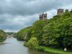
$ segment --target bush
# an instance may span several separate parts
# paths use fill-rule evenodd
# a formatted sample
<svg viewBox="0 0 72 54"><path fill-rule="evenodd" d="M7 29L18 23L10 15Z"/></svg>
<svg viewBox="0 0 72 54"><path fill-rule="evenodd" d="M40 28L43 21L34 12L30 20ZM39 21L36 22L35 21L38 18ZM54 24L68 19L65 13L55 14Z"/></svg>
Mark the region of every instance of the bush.
<svg viewBox="0 0 72 54"><path fill-rule="evenodd" d="M45 48L44 48L40 46L36 48L36 50L44 52Z"/></svg>
<svg viewBox="0 0 72 54"><path fill-rule="evenodd" d="M3 42L6 38L6 33L2 30L0 30L0 42Z"/></svg>
<svg viewBox="0 0 72 54"><path fill-rule="evenodd" d="M39 46L37 38L33 37L25 44L25 45L30 48L34 48L33 49L37 47L38 46Z"/></svg>

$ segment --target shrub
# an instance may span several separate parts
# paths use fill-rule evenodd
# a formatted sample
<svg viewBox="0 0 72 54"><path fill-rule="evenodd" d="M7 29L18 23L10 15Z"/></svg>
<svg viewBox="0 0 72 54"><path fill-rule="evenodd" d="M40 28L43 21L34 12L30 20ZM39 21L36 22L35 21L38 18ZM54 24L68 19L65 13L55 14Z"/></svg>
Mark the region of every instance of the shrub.
<svg viewBox="0 0 72 54"><path fill-rule="evenodd" d="M26 45L27 47L32 48L37 48L35 47L39 46L37 38L33 37L26 43Z"/></svg>

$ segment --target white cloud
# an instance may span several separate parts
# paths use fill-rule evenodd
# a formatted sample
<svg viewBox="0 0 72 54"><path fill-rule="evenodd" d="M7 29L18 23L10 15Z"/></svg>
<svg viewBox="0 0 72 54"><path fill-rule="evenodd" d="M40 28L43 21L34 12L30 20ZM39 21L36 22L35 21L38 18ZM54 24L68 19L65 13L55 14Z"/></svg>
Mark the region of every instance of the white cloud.
<svg viewBox="0 0 72 54"><path fill-rule="evenodd" d="M25 27L27 27L27 26L31 26L34 21L38 20L38 14L35 14L35 15L30 15L30 16L21 16L20 14L19 16L12 16L12 15L9 15L7 16L7 14L1 15L2 18L0 18L1 21L0 22L2 23L0 24L0 29L6 30L5 31L10 31L11 30L11 31L17 31ZM1 19L3 19L1 20ZM3 16L3 17L2 16ZM9 17L9 18L8 18ZM3 21L2 21L3 20Z"/></svg>

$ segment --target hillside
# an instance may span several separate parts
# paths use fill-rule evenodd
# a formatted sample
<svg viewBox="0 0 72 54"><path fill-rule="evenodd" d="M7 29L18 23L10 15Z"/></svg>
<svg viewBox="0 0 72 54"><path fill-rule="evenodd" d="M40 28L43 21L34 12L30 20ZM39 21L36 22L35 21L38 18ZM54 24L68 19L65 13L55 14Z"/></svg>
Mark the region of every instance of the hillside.
<svg viewBox="0 0 72 54"><path fill-rule="evenodd" d="M36 48L38 46L44 46L56 48L62 48L60 49L66 48L70 50L71 48L72 50L72 11L64 11L66 12L60 15L57 15L50 19L49 19L46 21L39 20L34 23L33 24L31 27L28 27L23 29L16 34L16 38L19 39L23 39L24 41L24 38L28 38L26 40L26 44L25 45L32 48L31 46L34 46ZM38 43L33 44L31 43L36 42Z"/></svg>
<svg viewBox="0 0 72 54"><path fill-rule="evenodd" d="M2 30L0 30L0 42L4 42L2 41L6 40L6 33Z"/></svg>

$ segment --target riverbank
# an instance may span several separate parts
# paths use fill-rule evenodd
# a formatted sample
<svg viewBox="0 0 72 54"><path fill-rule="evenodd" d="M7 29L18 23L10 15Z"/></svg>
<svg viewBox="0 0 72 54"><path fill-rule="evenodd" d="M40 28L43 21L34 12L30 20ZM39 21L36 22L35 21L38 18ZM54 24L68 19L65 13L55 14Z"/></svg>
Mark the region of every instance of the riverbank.
<svg viewBox="0 0 72 54"><path fill-rule="evenodd" d="M51 48L50 47L38 46L40 47L36 48L36 50L45 52L53 54L72 54L72 52L64 52L63 50Z"/></svg>
<svg viewBox="0 0 72 54"><path fill-rule="evenodd" d="M0 45L9 44L7 43L6 43L0 42Z"/></svg>
<svg viewBox="0 0 72 54"><path fill-rule="evenodd" d="M0 42L0 46L1 45L7 44L7 43Z"/></svg>

